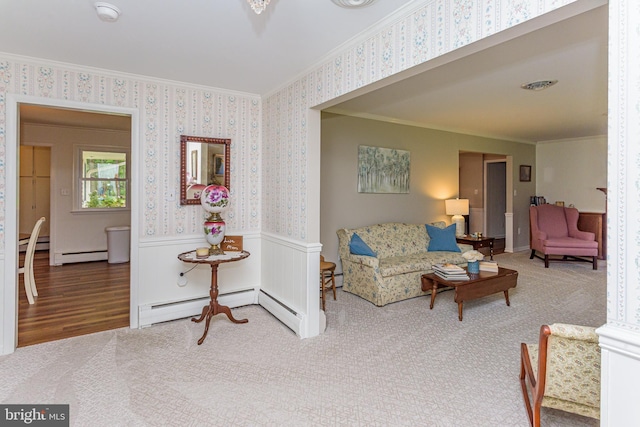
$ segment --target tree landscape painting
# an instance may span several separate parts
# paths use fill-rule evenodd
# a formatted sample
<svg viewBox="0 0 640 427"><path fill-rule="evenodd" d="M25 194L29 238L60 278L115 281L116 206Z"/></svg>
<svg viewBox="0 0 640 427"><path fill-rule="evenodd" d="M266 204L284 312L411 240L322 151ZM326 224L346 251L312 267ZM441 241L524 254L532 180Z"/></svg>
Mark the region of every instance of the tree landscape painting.
<svg viewBox="0 0 640 427"><path fill-rule="evenodd" d="M358 150L358 192L363 193L409 193L410 152L403 150L359 145Z"/></svg>

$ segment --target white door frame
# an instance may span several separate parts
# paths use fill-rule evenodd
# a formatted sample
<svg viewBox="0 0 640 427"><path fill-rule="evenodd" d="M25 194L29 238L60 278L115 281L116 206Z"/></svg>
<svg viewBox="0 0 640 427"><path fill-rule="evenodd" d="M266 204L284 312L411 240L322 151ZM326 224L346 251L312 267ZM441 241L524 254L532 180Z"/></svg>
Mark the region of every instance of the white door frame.
<svg viewBox="0 0 640 427"><path fill-rule="evenodd" d="M506 162L506 178L506 193L505 230L505 252L513 252L513 189L513 160L512 156L506 156L501 159L496 159L484 160L483 165L483 232L486 236L487 212L487 163L493 163Z"/></svg>
<svg viewBox="0 0 640 427"><path fill-rule="evenodd" d="M2 309L2 325L3 337L1 353L6 354L13 352L17 346L18 304L17 297L18 271L18 220L17 209L18 205L19 139L19 104L29 104L50 107L66 108L101 113L123 114L131 117L131 233L130 284L130 328L138 327L138 302L139 274L138 269L140 177L139 111L138 109L65 100L14 94L8 94L6 105L6 146L5 169L6 173L5 206L5 238L4 281L1 292L3 296Z"/></svg>

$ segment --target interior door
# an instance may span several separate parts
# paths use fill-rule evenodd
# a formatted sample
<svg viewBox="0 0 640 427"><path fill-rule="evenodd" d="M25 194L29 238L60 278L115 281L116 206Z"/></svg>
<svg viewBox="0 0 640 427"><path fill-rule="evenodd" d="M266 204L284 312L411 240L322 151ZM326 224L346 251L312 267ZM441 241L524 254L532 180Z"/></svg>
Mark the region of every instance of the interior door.
<svg viewBox="0 0 640 427"><path fill-rule="evenodd" d="M506 161L485 161L485 177L486 181L485 190L485 222L484 233L488 236L499 238L505 238L506 234L505 218L506 208Z"/></svg>
<svg viewBox="0 0 640 427"><path fill-rule="evenodd" d="M50 211L50 168L51 148L42 146L32 146L20 145L20 168L19 221L19 233L30 234L36 221L43 216L47 219L41 226L40 237L49 237Z"/></svg>

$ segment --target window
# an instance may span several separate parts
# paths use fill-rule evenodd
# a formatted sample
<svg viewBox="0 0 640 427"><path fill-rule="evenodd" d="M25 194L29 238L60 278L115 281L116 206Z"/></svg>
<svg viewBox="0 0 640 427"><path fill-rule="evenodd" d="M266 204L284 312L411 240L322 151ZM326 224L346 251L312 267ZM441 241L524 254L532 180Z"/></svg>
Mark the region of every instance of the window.
<svg viewBox="0 0 640 427"><path fill-rule="evenodd" d="M95 147L89 148L79 148L78 157L80 165L79 172L79 197L78 202L80 210L95 209L122 209L128 207L128 181L127 154L125 150L120 151L116 148L103 149Z"/></svg>

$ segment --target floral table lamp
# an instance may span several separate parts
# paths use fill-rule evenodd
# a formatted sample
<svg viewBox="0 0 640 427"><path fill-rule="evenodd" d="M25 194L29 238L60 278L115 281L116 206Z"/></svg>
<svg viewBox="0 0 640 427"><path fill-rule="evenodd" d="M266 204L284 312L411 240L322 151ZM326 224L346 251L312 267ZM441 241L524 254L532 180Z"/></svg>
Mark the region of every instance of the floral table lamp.
<svg viewBox="0 0 640 427"><path fill-rule="evenodd" d="M219 247L225 236L226 225L220 214L224 210L227 208L229 201L229 192L227 188L221 185L209 185L202 190L200 202L205 211L211 213L204 223L204 232L206 240L211 246L209 250L209 255L224 255L224 251Z"/></svg>

